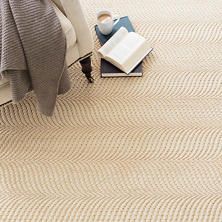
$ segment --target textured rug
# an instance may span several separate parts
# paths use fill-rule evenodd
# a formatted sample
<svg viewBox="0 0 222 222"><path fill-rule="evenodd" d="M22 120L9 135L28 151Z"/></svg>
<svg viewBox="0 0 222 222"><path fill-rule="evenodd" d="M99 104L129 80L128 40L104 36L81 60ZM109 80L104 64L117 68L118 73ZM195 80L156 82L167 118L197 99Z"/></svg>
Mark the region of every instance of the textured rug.
<svg viewBox="0 0 222 222"><path fill-rule="evenodd" d="M154 48L154 53L144 61L144 77L138 78L100 79L99 74L99 59L95 51L93 58L94 75L96 79L95 84L89 85L81 72L78 63L69 69L73 84L71 91L58 99L55 115L51 118L41 116L35 109L35 98L31 95L18 105L10 104L0 108L0 222L53 221L93 221L100 222L135 221L139 222L146 221L170 221L188 222L193 221L222 222L222 216L222 14L221 0L202 1L198 0L84 0L83 5L92 32L94 32L95 12L100 8L110 8L118 15L129 15L137 31L148 39ZM95 49L99 49L99 43L94 33Z"/></svg>

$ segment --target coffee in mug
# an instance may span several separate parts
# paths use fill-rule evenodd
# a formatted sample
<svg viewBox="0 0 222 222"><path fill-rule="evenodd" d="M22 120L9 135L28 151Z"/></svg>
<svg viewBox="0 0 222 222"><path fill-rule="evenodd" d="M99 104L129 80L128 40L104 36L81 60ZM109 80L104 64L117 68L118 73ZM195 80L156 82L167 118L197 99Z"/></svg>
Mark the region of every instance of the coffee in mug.
<svg viewBox="0 0 222 222"><path fill-rule="evenodd" d="M99 16L98 19L100 22L104 23L112 19L110 15L107 14L103 14Z"/></svg>
<svg viewBox="0 0 222 222"><path fill-rule="evenodd" d="M97 13L97 21L98 27L100 32L105 35L109 35L112 31L114 26L119 22L120 18L116 18L118 19L114 22L115 18L116 19L109 10L102 10Z"/></svg>

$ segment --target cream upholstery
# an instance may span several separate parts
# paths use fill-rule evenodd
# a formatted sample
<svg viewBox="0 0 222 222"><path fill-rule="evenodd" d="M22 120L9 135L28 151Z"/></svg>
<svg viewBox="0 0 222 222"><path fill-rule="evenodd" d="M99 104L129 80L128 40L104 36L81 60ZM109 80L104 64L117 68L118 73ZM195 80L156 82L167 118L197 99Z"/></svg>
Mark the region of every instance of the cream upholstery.
<svg viewBox="0 0 222 222"><path fill-rule="evenodd" d="M72 65L75 61L80 60L91 53L93 48L93 42L91 33L87 25L79 0L52 0L55 11L60 21L61 25L66 37L67 45L67 49L66 60L68 65ZM11 92L10 88L9 81L0 77L0 104L3 104L11 100Z"/></svg>
<svg viewBox="0 0 222 222"><path fill-rule="evenodd" d="M3 104L11 100L11 92L8 80L4 79L1 79L0 82L0 104Z"/></svg>
<svg viewBox="0 0 222 222"><path fill-rule="evenodd" d="M68 49L74 46L76 42L76 34L73 26L72 25L72 24L62 12L57 8L55 4L54 3L54 8L56 13L59 18L63 31L65 34L67 42L67 49Z"/></svg>

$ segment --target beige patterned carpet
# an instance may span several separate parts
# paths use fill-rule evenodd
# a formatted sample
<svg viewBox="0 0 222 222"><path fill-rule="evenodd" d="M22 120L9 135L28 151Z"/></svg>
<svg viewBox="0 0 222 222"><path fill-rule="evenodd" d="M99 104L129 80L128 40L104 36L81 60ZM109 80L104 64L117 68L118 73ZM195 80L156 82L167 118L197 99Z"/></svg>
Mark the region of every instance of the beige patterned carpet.
<svg viewBox="0 0 222 222"><path fill-rule="evenodd" d="M169 221L188 222L192 221L205 222L222 221L222 4L221 0L85 0L82 1L92 32L95 21L95 13L98 8L110 7L116 14L129 15L137 31L148 39L155 50L150 58L144 61L144 78L99 79L99 58L95 52L93 58L94 75L97 81L92 85L88 85L77 64L70 69L73 87L69 93L59 98L54 118L46 118L35 111L35 98L31 95L19 105L8 105L0 108L0 222L51 221L118 222ZM94 34L97 50L100 45Z"/></svg>

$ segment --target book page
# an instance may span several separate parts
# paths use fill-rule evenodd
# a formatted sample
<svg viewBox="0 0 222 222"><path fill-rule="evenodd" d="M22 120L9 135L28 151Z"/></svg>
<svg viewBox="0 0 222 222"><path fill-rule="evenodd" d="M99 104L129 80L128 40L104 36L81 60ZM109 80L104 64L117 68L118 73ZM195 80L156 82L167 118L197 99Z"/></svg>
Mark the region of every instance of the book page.
<svg viewBox="0 0 222 222"><path fill-rule="evenodd" d="M103 57L107 56L110 52L111 51L128 35L128 32L126 28L123 27L121 28L106 42L98 51L102 57Z"/></svg>
<svg viewBox="0 0 222 222"><path fill-rule="evenodd" d="M122 65L117 62L116 61L109 57L105 57L105 60L109 62L121 70L124 71Z"/></svg>
<svg viewBox="0 0 222 222"><path fill-rule="evenodd" d="M133 55L134 55L137 50L139 50L146 40L141 36L138 34L134 32L130 32L118 45L111 50L110 49L109 53L105 56L110 58L120 65L123 66L123 64L125 64L128 59L129 58Z"/></svg>
<svg viewBox="0 0 222 222"><path fill-rule="evenodd" d="M122 66L122 70L126 73L128 74L143 60L146 56L147 55L154 49L148 45L150 44L147 44L147 42L144 42L136 52L135 50L135 53L130 56L121 66Z"/></svg>

